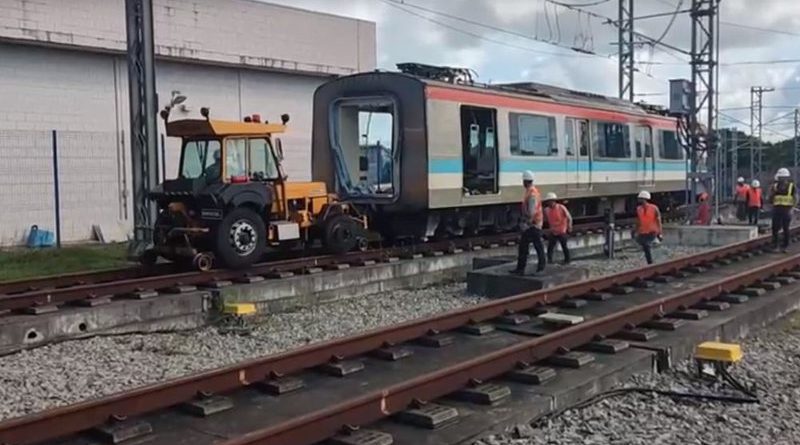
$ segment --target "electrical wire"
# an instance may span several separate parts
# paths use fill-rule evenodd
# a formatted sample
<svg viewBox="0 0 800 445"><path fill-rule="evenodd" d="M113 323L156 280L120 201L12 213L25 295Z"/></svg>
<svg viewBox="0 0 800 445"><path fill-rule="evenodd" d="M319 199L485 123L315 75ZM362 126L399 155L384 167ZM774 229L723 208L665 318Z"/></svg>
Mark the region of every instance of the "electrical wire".
<svg viewBox="0 0 800 445"><path fill-rule="evenodd" d="M800 36L800 33L770 28L766 28L727 21L720 20L719 24L727 26L747 29L764 32L772 33L795 36ZM674 6L674 3L664 0L655 0L665 5Z"/></svg>
<svg viewBox="0 0 800 445"><path fill-rule="evenodd" d="M537 43L545 43L569 50L574 51L574 49L569 47L553 43L552 38L552 28L551 31L551 40L542 39L537 36L531 36L526 34L473 20L429 8L412 3L400 0L377 0L390 6L405 12L416 17L423 19L453 31L492 43L526 51L531 52L558 57L587 58L596 57L607 58L601 55L592 53L580 54L561 53L549 51L538 50L531 48L516 45L500 40L493 39L443 22L422 14L416 13L408 8L411 8L457 21L475 26L510 35L520 38L533 41Z"/></svg>
<svg viewBox="0 0 800 445"><path fill-rule="evenodd" d="M654 45L662 42L671 29L683 4L683 0L679 0L679 2L675 10L672 14L670 20L665 29L662 33L656 40L657 43L654 43Z"/></svg>

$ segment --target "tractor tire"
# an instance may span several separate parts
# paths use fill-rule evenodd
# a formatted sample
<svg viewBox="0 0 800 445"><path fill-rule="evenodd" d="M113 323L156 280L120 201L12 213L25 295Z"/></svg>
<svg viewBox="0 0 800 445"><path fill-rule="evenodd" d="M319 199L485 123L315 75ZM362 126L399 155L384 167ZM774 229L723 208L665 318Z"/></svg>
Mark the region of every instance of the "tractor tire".
<svg viewBox="0 0 800 445"><path fill-rule="evenodd" d="M241 207L233 210L226 215L216 229L214 236L214 246L215 256L226 266L233 269L240 269L247 268L261 258L265 250L267 233L264 221L256 212L248 208Z"/></svg>
<svg viewBox="0 0 800 445"><path fill-rule="evenodd" d="M337 214L330 217L324 224L322 241L326 251L335 254L342 254L353 250L357 246L362 235L362 229L353 219L346 215L342 214Z"/></svg>

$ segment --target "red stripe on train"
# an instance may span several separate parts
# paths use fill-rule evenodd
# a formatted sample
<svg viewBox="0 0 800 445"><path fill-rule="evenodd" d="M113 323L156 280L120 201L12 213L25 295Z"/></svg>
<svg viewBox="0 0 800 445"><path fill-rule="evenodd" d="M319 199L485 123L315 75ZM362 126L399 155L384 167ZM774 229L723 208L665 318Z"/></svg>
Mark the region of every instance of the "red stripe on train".
<svg viewBox="0 0 800 445"><path fill-rule="evenodd" d="M676 124L675 119L648 117L591 108L545 102L502 95L451 88L440 87L428 85L426 89L426 96L430 99L441 100L469 104L507 108L555 114L563 114L572 117L625 123L630 122L649 125L658 128L675 130Z"/></svg>

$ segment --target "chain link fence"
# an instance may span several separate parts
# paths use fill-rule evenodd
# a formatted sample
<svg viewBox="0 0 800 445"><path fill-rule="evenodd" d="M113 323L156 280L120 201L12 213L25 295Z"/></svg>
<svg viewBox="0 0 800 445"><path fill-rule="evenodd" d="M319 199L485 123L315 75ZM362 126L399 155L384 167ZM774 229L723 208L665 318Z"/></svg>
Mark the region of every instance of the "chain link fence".
<svg viewBox="0 0 800 445"><path fill-rule="evenodd" d="M125 239L130 225L124 191L130 176L121 134L105 132L0 130L0 246L24 245L32 225L54 232L58 241L64 243L85 241L97 238L94 228L99 228L106 241L121 241Z"/></svg>

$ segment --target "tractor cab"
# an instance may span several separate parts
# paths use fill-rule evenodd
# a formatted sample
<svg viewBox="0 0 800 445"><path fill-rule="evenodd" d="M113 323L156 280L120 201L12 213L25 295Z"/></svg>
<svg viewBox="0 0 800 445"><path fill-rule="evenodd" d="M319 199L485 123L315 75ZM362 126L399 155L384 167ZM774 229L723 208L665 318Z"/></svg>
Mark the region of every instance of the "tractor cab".
<svg viewBox="0 0 800 445"><path fill-rule="evenodd" d="M288 115L281 116L281 124L262 122L259 115L248 116L242 122L211 119L207 108L200 109L204 119L186 119L169 121L169 106L162 113L169 137L178 137L182 140L178 178L166 181L151 192L150 198L157 202L159 214L154 227L154 247L146 255L143 262L153 262L160 256L173 261L191 260L198 269L210 269L215 261L232 268L247 267L260 258L268 248L310 243L319 238L330 252L343 252L366 246L366 220L346 204L337 201L327 190L324 182L289 182L282 166L283 150L278 134L286 132Z"/></svg>

